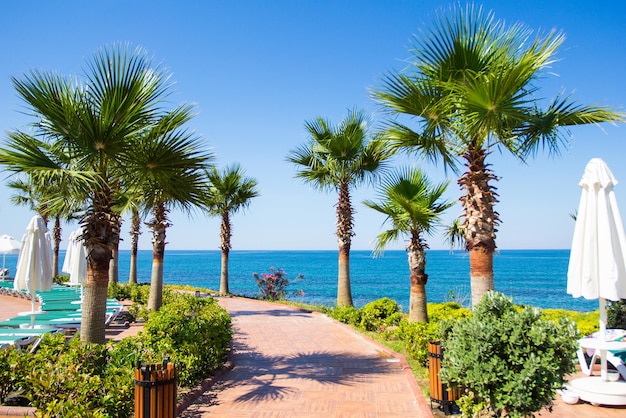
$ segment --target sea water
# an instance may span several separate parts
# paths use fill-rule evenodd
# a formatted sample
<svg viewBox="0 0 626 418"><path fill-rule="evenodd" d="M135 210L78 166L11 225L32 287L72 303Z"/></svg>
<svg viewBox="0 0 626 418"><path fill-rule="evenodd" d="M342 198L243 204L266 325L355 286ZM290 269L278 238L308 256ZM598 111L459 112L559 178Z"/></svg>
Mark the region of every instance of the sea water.
<svg viewBox="0 0 626 418"><path fill-rule="evenodd" d="M338 251L268 251L231 251L229 259L229 289L231 293L252 296L259 292L252 273L267 273L271 267L284 269L291 283L288 289L290 299L306 303L333 306L336 300ZM494 256L495 289L511 298L515 303L545 308L559 308L581 311L592 311L598 309L598 301L572 297L566 293L567 271L570 250L500 250ZM406 251L386 251L383 256L373 257L371 251L351 251L350 256L351 284L354 305L360 307L373 300L385 297L394 298L406 311L408 307L410 283ZM429 303L455 300L467 306L470 302L469 256L464 251L428 250L426 272L429 276L426 290ZM169 284L183 284L219 290L221 258L221 251L187 251L166 249L164 261L164 283ZM138 278L140 282L150 282L152 252L144 249L138 253ZM128 282L130 251L121 250L119 257L119 278L121 283ZM7 266L14 272L17 257L8 255L6 259ZM297 296L292 293L301 290L305 296ZM303 275L305 279L295 280L298 275ZM64 254L61 250L61 266Z"/></svg>

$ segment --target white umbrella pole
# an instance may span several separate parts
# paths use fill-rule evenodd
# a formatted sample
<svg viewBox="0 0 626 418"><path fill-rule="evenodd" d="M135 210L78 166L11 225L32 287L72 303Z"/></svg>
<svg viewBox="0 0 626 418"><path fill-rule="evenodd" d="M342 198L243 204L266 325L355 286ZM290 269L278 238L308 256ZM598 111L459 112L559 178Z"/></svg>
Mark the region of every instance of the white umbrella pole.
<svg viewBox="0 0 626 418"><path fill-rule="evenodd" d="M600 333L601 343L603 347L606 340L606 325L607 321L606 302L606 298L599 298L600 306ZM601 377L602 381L608 381L607 364L607 354L606 349L600 349L601 359Z"/></svg>

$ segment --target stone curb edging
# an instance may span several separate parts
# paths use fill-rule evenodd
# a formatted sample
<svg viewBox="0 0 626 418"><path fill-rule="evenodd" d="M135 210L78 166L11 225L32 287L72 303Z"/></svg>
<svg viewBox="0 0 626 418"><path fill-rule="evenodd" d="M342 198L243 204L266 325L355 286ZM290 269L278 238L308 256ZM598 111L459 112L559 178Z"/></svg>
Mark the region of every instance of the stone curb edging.
<svg viewBox="0 0 626 418"><path fill-rule="evenodd" d="M9 406L0 405L0 416L5 417L17 418L30 417L35 417L36 408L31 407Z"/></svg>

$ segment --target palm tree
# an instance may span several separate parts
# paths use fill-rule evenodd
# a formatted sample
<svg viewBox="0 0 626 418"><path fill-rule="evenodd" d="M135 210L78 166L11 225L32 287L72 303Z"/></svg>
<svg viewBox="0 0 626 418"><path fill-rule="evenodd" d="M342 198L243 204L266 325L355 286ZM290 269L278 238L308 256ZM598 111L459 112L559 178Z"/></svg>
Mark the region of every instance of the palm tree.
<svg viewBox="0 0 626 418"><path fill-rule="evenodd" d="M207 171L207 177L209 185L204 204L209 215L221 217L220 234L221 264L220 287L219 293L224 295L229 293L228 274L229 253L231 248L232 226L231 215L249 207L252 198L259 196L260 192L257 187L257 181L250 177L246 177L244 172L238 164L233 164L220 171L214 167Z"/></svg>
<svg viewBox="0 0 626 418"><path fill-rule="evenodd" d="M363 204L387 216L386 220L391 224L390 228L377 235L375 253L381 253L387 244L404 236L408 236L408 242L407 249L410 274L410 283L409 322L428 322L426 288L428 276L425 272L426 264L426 250L428 246L424 239L424 233L429 234L433 232L434 228L440 221L441 214L455 203L440 200L447 187L448 183L433 185L424 173L418 169L404 169L388 176L384 179L378 192L378 201L365 200Z"/></svg>
<svg viewBox="0 0 626 418"><path fill-rule="evenodd" d="M305 126L310 135L309 143L292 150L286 159L290 162L296 164L300 169L296 176L317 188L324 191L337 191L339 196L336 209L337 217L337 234L339 247L338 264L338 281L337 306L352 306L349 259L351 243L354 234L353 216L354 210L351 202L350 189L357 186L367 179L373 179L376 174L385 169L385 161L391 154L384 142L377 140L368 141L368 131L367 124L362 112L351 111L338 126L332 128L329 121L320 117L312 121L306 121Z"/></svg>
<svg viewBox="0 0 626 418"><path fill-rule="evenodd" d="M147 309L158 310L162 305L163 273L167 228L171 225L167 216L173 206L188 211L202 206L206 182L204 171L213 157L210 153L204 151L199 138L182 129L182 125L192 118L192 107L180 107L171 113L158 124L149 130L135 143L136 155L131 164L135 175L132 183L141 193L133 193L142 196L141 202L153 216L146 224L152 231L153 254L150 292Z"/></svg>
<svg viewBox="0 0 626 418"><path fill-rule="evenodd" d="M445 167L455 170L462 159L467 171L457 180L464 194L460 199L464 209L463 224L465 247L469 251L472 301L475 306L486 291L494 289L493 270L493 257L496 247L496 234L500 219L494 208L498 198L493 184L498 178L489 168L486 157L495 151L508 151L523 161L542 147L557 155L561 145L567 142L569 134L561 129L566 126L623 120L623 116L606 107L579 105L568 97L557 96L542 110L536 94L539 88L534 84L555 59L555 55L564 38L563 34L553 32L544 37L532 37L532 31L520 24L508 27L480 8L469 6L465 9L457 7L448 15L441 15L433 28L416 37L412 51L415 63L404 72L392 73L384 77L382 87L373 92L373 96L391 116L406 115L415 127L393 120L388 123L386 135L392 146L415 152L434 162L442 161Z"/></svg>
<svg viewBox="0 0 626 418"><path fill-rule="evenodd" d="M168 75L162 70L152 66L144 50L117 45L101 49L87 64L84 80L72 79L56 74L33 70L21 79L14 78L13 82L18 94L30 109L34 120L35 136L16 131L10 133L6 146L0 149L0 162L7 170L28 175L37 184L52 182L65 185L64 190L78 201L87 203L80 222L84 230L83 238L86 246L88 261L80 337L87 342L103 343L105 339L105 315L110 262L113 247L119 236L119 204L124 193L131 186L136 174L131 172L136 152L133 146L140 134L152 128L170 113L163 109L163 100L169 93ZM58 207L65 196L49 196L45 203L51 207Z"/></svg>

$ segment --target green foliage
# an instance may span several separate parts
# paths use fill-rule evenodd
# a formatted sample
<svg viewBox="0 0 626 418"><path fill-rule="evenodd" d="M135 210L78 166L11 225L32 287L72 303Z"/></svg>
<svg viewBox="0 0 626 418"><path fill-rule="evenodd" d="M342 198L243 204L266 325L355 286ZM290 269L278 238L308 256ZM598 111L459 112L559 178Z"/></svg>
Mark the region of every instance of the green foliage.
<svg viewBox="0 0 626 418"><path fill-rule="evenodd" d="M36 353L20 352L10 347L0 351L0 395L4 399L10 396L30 399L30 405L36 407L40 417L131 417L134 406L134 368L140 360L145 364L161 363L166 356L176 363L180 386L191 386L212 373L223 364L231 337L230 317L214 300L165 290L164 295L165 305L158 311L151 314L142 331L137 335L109 345L86 344L77 337L68 340L62 335L45 335Z"/></svg>
<svg viewBox="0 0 626 418"><path fill-rule="evenodd" d="M503 295L495 292L488 292L476 307L471 317L460 319L452 329L448 337L442 344L445 351L441 376L444 381L451 384L461 384L471 395L475 403L486 403L491 414L499 417L504 410L512 417L525 417L550 405L557 389L561 388L565 382L565 375L574 371L578 334L575 324L566 318L561 318L558 323L543 319L541 311L535 308L517 309L511 301ZM465 413L473 412L465 409Z"/></svg>
<svg viewBox="0 0 626 418"><path fill-rule="evenodd" d="M462 305L457 302L447 302L443 303L433 304L428 304L428 315L430 322L438 322L444 320L456 320L464 318L471 316L471 310L463 307Z"/></svg>
<svg viewBox="0 0 626 418"><path fill-rule="evenodd" d="M396 333L397 337L405 343L405 349L408 355L419 362L422 366L426 366L428 362L428 342L438 339L438 326L436 322L431 322L427 323L421 322L414 322L410 323L404 319L400 323Z"/></svg>
<svg viewBox="0 0 626 418"><path fill-rule="evenodd" d="M589 312L579 312L560 309L547 309L543 311L542 318L548 320L558 323L561 318L566 318L576 323L580 335L585 336L590 335L599 330L599 311Z"/></svg>
<svg viewBox="0 0 626 418"><path fill-rule="evenodd" d="M145 339L144 344L168 355L173 363L180 364L179 373L180 384L184 386L191 386L218 368L224 361L232 335L230 318L226 311L220 307L214 299L208 298L197 298L192 295L173 292L163 296L169 302L158 311L153 312L144 327L142 335Z"/></svg>
<svg viewBox="0 0 626 418"><path fill-rule="evenodd" d="M626 329L626 299L621 299L620 301L612 302L607 303L607 328L612 329Z"/></svg>
<svg viewBox="0 0 626 418"><path fill-rule="evenodd" d="M53 283L56 284L64 284L68 283L70 278L69 277L68 275L58 275L54 277L53 278Z"/></svg>
<svg viewBox="0 0 626 418"><path fill-rule="evenodd" d="M333 318L343 323L354 326L359 326L361 322L361 311L353 306L340 306L329 310L327 314Z"/></svg>
<svg viewBox="0 0 626 418"><path fill-rule="evenodd" d="M28 370L25 356L14 346L8 346L0 350L0 403L6 402L9 397L19 396L22 392L23 382Z"/></svg>
<svg viewBox="0 0 626 418"><path fill-rule="evenodd" d="M150 287L145 284L123 284L112 282L110 282L108 289L108 297L120 300L129 300L135 303L145 305L147 302L149 297Z"/></svg>
<svg viewBox="0 0 626 418"><path fill-rule="evenodd" d="M369 331L380 330L383 326L396 325L399 323L402 316L400 306L392 299L385 297L366 304L360 311L360 321L359 326Z"/></svg>
<svg viewBox="0 0 626 418"><path fill-rule="evenodd" d="M45 335L36 354L22 353L23 369L14 375L20 378L20 394L30 400L30 405L37 408L39 417L108 417L132 415L133 403L133 374L131 364L121 370L116 366L108 363L109 351L107 345L85 344L76 337L66 342L63 335Z"/></svg>

